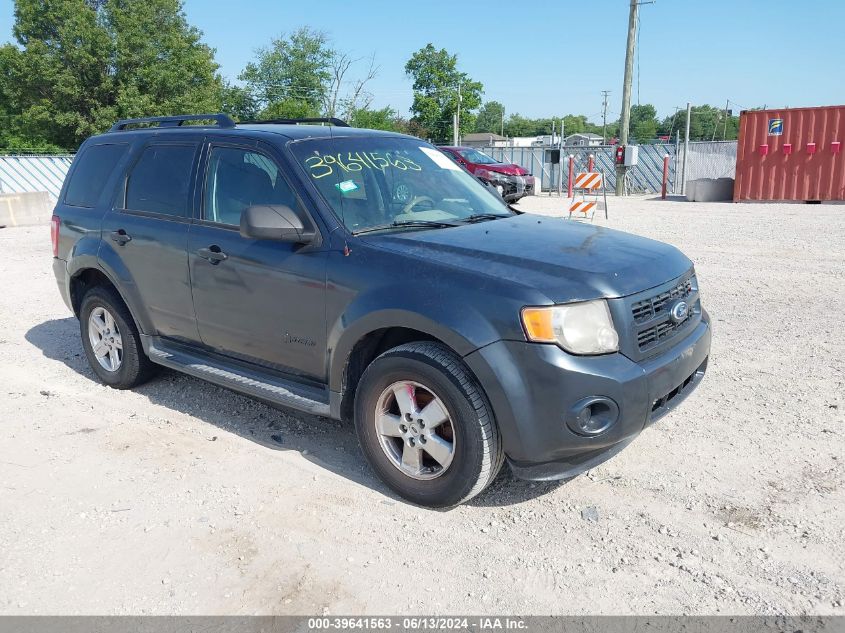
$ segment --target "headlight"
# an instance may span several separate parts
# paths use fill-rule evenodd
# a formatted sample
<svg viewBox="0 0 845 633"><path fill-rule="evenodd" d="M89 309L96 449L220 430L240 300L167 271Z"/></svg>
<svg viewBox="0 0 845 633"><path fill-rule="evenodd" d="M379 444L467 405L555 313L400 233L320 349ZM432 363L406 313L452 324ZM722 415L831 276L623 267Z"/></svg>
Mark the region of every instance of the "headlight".
<svg viewBox="0 0 845 633"><path fill-rule="evenodd" d="M587 302L545 307L524 307L521 316L527 339L533 342L555 343L572 354L603 354L618 351L619 345L619 337L614 327L609 309L606 301L602 299Z"/></svg>
<svg viewBox="0 0 845 633"><path fill-rule="evenodd" d="M489 179L494 181L505 182L505 183L509 182L513 179L510 175L497 172L489 171Z"/></svg>

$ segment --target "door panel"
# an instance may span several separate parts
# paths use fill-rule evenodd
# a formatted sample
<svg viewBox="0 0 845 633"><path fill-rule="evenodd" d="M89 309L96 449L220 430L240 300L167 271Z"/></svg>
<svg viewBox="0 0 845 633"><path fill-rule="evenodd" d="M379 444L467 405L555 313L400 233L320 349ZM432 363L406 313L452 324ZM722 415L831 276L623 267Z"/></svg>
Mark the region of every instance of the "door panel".
<svg viewBox="0 0 845 633"><path fill-rule="evenodd" d="M122 281L134 284L143 306L156 331L148 333L195 342L199 339L191 293L187 259L188 223L138 215L117 211L110 211L103 220L103 248L110 248L123 263L132 278ZM119 232L125 237L119 241L114 240L112 234ZM131 239L122 243L127 236Z"/></svg>
<svg viewBox="0 0 845 633"><path fill-rule="evenodd" d="M273 241L245 239L234 229L205 225L193 225L190 231L188 250L194 303L199 330L203 343L218 352L321 380L325 378L325 282L326 260L324 251L306 251L300 246ZM226 257L218 263L201 256L201 249L221 252Z"/></svg>
<svg viewBox="0 0 845 633"><path fill-rule="evenodd" d="M191 293L187 253L188 233L194 206L193 197L201 137L188 138L183 142L152 141L136 147L113 209L104 216L102 228L101 262L119 260L125 276L122 283L134 285L140 304L137 309L145 310L154 331L146 333L160 335L197 343L199 339Z"/></svg>
<svg viewBox="0 0 845 633"><path fill-rule="evenodd" d="M195 313L202 342L215 351L283 371L321 380L325 379L326 337L325 312L326 255L319 247L298 245L276 241L243 238L239 232L240 214L245 207L258 204L277 204L301 210L301 204L275 160L270 155L256 149L255 143L215 143L210 145L207 155L200 219L190 228L188 255Z"/></svg>

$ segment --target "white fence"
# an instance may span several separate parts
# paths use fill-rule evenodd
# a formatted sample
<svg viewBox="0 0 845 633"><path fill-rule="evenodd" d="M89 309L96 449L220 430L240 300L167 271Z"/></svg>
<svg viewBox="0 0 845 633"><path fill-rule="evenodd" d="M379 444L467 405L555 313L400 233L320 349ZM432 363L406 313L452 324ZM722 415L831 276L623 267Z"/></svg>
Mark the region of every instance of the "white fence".
<svg viewBox="0 0 845 633"><path fill-rule="evenodd" d="M54 203L57 199L73 158L72 154L65 155L0 155L0 193L10 193L47 192Z"/></svg>
<svg viewBox="0 0 845 633"><path fill-rule="evenodd" d="M542 146L538 147L483 147L478 149L501 161L518 164L537 177L543 191L558 191L558 184L564 192L568 185L568 155L574 156L574 172L586 171L590 155L594 155L595 169L604 172L609 190L615 189L614 146L565 146L561 147ZM57 198L73 158L72 154L60 155L0 155L0 193L48 192L54 202ZM664 156L670 156L669 175L669 192L681 193L681 168L683 161L683 144L677 148L674 144L639 145L639 164L628 172L628 192L633 193L657 193L661 191ZM686 179L734 177L736 162L736 141L690 142ZM561 163L552 163L553 152L560 150Z"/></svg>

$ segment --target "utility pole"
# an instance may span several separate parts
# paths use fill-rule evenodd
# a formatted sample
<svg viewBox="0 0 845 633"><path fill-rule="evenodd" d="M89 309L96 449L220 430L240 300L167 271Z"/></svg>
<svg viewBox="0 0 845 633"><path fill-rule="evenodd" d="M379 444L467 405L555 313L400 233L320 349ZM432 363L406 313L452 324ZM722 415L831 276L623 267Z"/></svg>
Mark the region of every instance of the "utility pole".
<svg viewBox="0 0 845 633"><path fill-rule="evenodd" d="M603 123L602 144L604 145L606 142L606 124L608 101L608 96L610 92L609 90L602 90L603 100Z"/></svg>
<svg viewBox="0 0 845 633"><path fill-rule="evenodd" d="M460 144L460 120L461 98L461 85L459 81L458 85L457 102L457 107L456 124L457 128L456 135L457 140L456 145Z"/></svg>
<svg viewBox="0 0 845 633"><path fill-rule="evenodd" d="M501 117L501 136L505 137L504 136L504 129L505 113L504 108L502 108Z"/></svg>
<svg viewBox="0 0 845 633"><path fill-rule="evenodd" d="M726 131L729 113L729 107L730 101L726 99L726 105L724 114L725 120L724 119L723 137L723 141L726 140Z"/></svg>
<svg viewBox="0 0 845 633"><path fill-rule="evenodd" d="M622 106L620 125L620 144L624 146L628 144L632 83L638 12L638 0L630 0L629 20L624 73L623 83ZM617 164L616 169L616 196L624 196L624 185L627 168Z"/></svg>

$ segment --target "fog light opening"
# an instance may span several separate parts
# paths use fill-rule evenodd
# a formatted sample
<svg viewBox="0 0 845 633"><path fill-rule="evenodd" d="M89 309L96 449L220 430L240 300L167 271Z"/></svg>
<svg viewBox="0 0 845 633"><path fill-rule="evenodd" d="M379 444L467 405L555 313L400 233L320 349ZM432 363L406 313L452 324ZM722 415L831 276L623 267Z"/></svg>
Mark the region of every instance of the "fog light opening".
<svg viewBox="0 0 845 633"><path fill-rule="evenodd" d="M618 407L613 400L603 397L594 397L579 401L572 409L567 424L571 430L577 434L585 436L594 436L604 433L618 420Z"/></svg>

